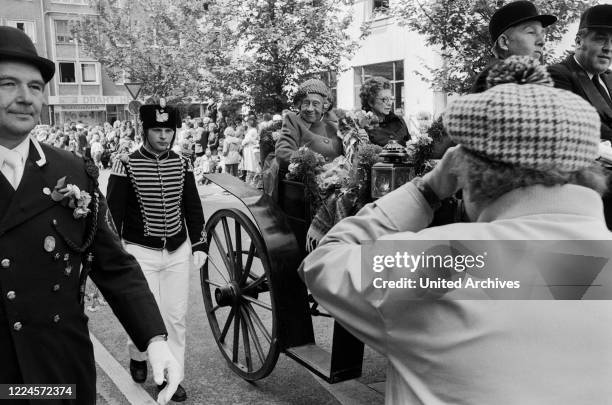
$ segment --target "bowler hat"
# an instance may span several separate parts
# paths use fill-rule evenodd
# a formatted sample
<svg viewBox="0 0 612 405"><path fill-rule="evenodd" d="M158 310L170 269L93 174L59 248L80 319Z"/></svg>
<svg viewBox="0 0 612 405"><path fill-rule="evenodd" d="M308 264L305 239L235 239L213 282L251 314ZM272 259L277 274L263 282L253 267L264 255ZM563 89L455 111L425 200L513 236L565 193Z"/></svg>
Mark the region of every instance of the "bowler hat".
<svg viewBox="0 0 612 405"><path fill-rule="evenodd" d="M582 15L580 20L579 29L585 28L598 29L612 29L612 5L606 4L601 5L597 5L589 8L584 11Z"/></svg>
<svg viewBox="0 0 612 405"><path fill-rule="evenodd" d="M493 15L489 24L489 33L493 44L505 30L521 23L534 20L541 22L544 28L556 22L558 18L552 15L539 14L537 8L532 2L522 0L509 3L500 8Z"/></svg>
<svg viewBox="0 0 612 405"><path fill-rule="evenodd" d="M50 60L38 56L36 49L33 43L26 33L19 29L7 26L0 26L0 61L11 60L17 60L29 63L37 67L40 71L45 83L51 80L55 72L55 64Z"/></svg>

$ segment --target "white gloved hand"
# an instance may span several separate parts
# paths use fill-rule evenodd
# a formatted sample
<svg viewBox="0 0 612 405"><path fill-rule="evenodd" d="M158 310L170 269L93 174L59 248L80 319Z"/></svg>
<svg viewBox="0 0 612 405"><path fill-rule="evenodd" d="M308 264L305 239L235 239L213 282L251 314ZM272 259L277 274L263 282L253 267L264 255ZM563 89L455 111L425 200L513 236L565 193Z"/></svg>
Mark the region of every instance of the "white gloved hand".
<svg viewBox="0 0 612 405"><path fill-rule="evenodd" d="M194 265L197 269L201 268L204 264L208 256L205 252L200 251L197 251L193 252L193 257Z"/></svg>
<svg viewBox="0 0 612 405"><path fill-rule="evenodd" d="M157 403L161 405L168 403L178 387L180 375L179 364L172 354L166 341L159 340L150 343L147 349L148 358L152 368L153 376L154 380L157 385L163 384L164 380L167 382L166 387L158 394Z"/></svg>

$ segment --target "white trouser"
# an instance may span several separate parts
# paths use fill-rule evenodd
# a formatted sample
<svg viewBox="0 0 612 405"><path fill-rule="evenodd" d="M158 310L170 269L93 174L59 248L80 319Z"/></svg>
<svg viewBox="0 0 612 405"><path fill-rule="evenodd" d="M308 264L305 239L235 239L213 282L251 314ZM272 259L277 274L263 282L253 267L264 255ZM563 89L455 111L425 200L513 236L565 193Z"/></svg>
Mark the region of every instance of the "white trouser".
<svg viewBox="0 0 612 405"><path fill-rule="evenodd" d="M188 303L189 283L189 274L192 266L191 247L187 240L174 252L146 248L135 244L126 243L126 250L137 259L148 282L149 287L155 298L168 332L168 343L170 350L180 365L180 381L184 379L184 364L186 325L186 316ZM128 336L128 348L131 360L142 361L147 359L146 352L140 352Z"/></svg>

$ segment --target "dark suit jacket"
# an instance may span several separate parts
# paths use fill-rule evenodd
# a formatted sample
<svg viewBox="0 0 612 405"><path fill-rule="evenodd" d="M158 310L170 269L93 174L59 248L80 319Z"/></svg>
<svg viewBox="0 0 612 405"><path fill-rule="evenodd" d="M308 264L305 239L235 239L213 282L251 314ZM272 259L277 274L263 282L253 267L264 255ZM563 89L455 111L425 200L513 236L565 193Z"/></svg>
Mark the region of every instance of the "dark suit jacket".
<svg viewBox="0 0 612 405"><path fill-rule="evenodd" d="M555 83L555 87L568 90L582 97L597 109L601 119L601 139L612 140L612 110L598 91L586 73L575 60L572 54L562 62L551 66L548 69ZM609 92L612 94L612 74L608 71L601 76Z"/></svg>
<svg viewBox="0 0 612 405"><path fill-rule="evenodd" d="M475 93L479 93L483 92L488 89L487 88L486 80L489 73L493 65L492 63L491 65L487 66L483 71L479 73L469 91L470 94Z"/></svg>
<svg viewBox="0 0 612 405"><path fill-rule="evenodd" d="M92 193L97 190L96 181L86 173L84 160L72 154L44 145L37 146L32 140L22 180L17 190L13 189L4 176L0 177L0 383L51 383L76 384L77 401L47 401L53 404L64 403L93 404L96 398L95 383L96 374L92 346L88 333L87 318L79 301L79 270L83 255L72 249L60 233L77 245L82 245L90 227L92 214L85 218L74 219L72 208L53 200L43 191L47 188L53 190L59 179L66 176L66 184L73 184ZM161 316L146 281L135 259L124 250L116 233L104 198L100 195L99 213L97 219L97 231L92 245L94 258L90 275L139 349L145 351L149 338L166 332ZM55 242L44 247L45 238Z"/></svg>

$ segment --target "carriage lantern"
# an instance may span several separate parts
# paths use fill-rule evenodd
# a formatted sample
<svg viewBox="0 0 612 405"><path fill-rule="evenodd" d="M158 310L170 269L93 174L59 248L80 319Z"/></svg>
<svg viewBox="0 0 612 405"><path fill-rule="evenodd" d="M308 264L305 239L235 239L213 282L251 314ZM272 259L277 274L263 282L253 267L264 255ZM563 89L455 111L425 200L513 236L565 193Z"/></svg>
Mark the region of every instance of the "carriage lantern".
<svg viewBox="0 0 612 405"><path fill-rule="evenodd" d="M407 161L408 155L404 147L394 140L392 140L384 146L380 156L384 162L379 162L373 165L372 170L371 195L373 199L377 199L392 191L411 180L415 175L415 168L413 163Z"/></svg>

